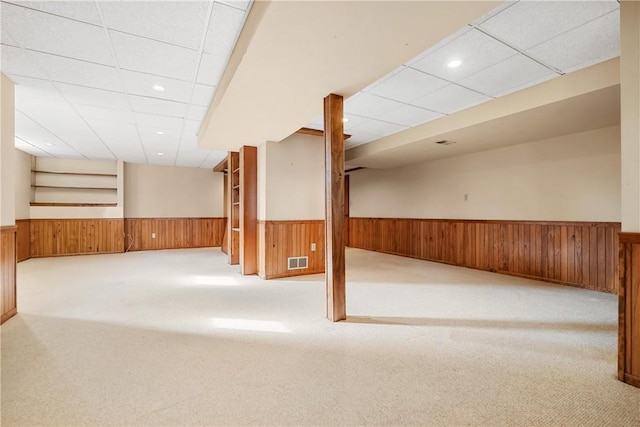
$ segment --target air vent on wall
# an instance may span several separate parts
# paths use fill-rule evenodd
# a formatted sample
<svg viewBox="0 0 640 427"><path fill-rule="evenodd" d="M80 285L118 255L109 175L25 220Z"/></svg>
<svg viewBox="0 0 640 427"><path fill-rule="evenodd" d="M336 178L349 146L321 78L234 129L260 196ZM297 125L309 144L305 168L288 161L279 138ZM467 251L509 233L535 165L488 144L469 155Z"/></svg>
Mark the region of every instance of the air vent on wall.
<svg viewBox="0 0 640 427"><path fill-rule="evenodd" d="M302 257L292 257L288 258L288 270L305 269L308 267L308 258L309 257L306 256Z"/></svg>
<svg viewBox="0 0 640 427"><path fill-rule="evenodd" d="M436 144L443 145L449 145L457 143L455 141L441 140L442 141L437 141Z"/></svg>

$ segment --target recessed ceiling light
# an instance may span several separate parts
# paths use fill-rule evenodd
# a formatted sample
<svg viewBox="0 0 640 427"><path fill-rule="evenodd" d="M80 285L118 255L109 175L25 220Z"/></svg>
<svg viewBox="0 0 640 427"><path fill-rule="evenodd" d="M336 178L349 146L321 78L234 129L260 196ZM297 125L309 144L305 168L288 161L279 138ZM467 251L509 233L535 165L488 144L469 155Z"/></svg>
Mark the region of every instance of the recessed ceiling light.
<svg viewBox="0 0 640 427"><path fill-rule="evenodd" d="M156 131L156 134L160 135L164 135L166 133L162 131Z"/></svg>
<svg viewBox="0 0 640 427"><path fill-rule="evenodd" d="M462 61L457 59L455 60L450 61L447 65L448 68L455 68L459 67L462 63Z"/></svg>
<svg viewBox="0 0 640 427"><path fill-rule="evenodd" d="M152 89L159 92L164 92L165 90L165 88L163 86L159 85L154 85L153 84Z"/></svg>
<svg viewBox="0 0 640 427"><path fill-rule="evenodd" d="M52 143L45 143L46 146L54 146L54 144Z"/></svg>
<svg viewBox="0 0 640 427"><path fill-rule="evenodd" d="M162 152L158 152L157 155L159 156L163 156L166 154Z"/></svg>

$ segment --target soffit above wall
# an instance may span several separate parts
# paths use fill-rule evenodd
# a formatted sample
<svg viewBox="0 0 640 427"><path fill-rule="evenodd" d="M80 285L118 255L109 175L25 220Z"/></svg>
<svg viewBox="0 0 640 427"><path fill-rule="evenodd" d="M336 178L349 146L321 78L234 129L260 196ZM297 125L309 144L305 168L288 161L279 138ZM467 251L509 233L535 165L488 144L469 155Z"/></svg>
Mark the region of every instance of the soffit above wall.
<svg viewBox="0 0 640 427"><path fill-rule="evenodd" d="M364 1L342 2L256 2L249 15L243 31L207 114L199 133L199 145L221 150L236 149L242 145L258 145L267 141L279 141L306 125L322 112L322 99L330 93L340 94L347 98L379 78L497 6L500 2L374 2Z"/></svg>
<svg viewBox="0 0 640 427"><path fill-rule="evenodd" d="M486 103L351 149L346 152L347 165L351 167L390 168L431 160L450 157L600 128L620 125L619 59L616 58ZM456 141L451 145L439 145L434 142L443 140Z"/></svg>

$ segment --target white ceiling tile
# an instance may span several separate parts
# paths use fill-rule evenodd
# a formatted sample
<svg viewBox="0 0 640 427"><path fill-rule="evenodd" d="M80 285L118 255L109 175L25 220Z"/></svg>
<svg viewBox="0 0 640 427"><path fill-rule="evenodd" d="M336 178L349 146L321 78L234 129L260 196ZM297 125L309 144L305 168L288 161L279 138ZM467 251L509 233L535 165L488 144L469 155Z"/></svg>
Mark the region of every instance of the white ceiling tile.
<svg viewBox="0 0 640 427"><path fill-rule="evenodd" d="M129 163L143 164L147 164L147 159L145 153L141 147L135 147L130 148L115 148L114 153L119 159Z"/></svg>
<svg viewBox="0 0 640 427"><path fill-rule="evenodd" d="M403 126L390 123L378 120L371 120L367 122L354 129L354 136L358 135L359 131L363 132L370 135L374 135L377 137L381 137L407 129L407 126Z"/></svg>
<svg viewBox="0 0 640 427"><path fill-rule="evenodd" d="M454 84L445 87L412 102L411 104L445 114L450 114L490 100L492 98Z"/></svg>
<svg viewBox="0 0 640 427"><path fill-rule="evenodd" d="M517 51L475 29L470 29L462 35L441 47L408 63L410 67L417 69L438 77L454 82L497 63L509 57L516 55ZM462 64L456 68L450 68L446 65L454 60L461 60Z"/></svg>
<svg viewBox="0 0 640 427"><path fill-rule="evenodd" d="M206 158L200 166L202 168L211 169L214 167L227 156L227 153L222 152L218 151L212 151L210 155Z"/></svg>
<svg viewBox="0 0 640 427"><path fill-rule="evenodd" d="M361 117L374 118L378 117L400 107L404 104L391 100L383 98L364 92L360 92L348 99L344 105L344 111L348 114L353 114Z"/></svg>
<svg viewBox="0 0 640 427"><path fill-rule="evenodd" d="M236 8L242 10L247 11L248 7L252 2L252 0L216 0L217 3L222 3Z"/></svg>
<svg viewBox="0 0 640 427"><path fill-rule="evenodd" d="M52 156L48 152L35 146L28 143L18 138L15 138L15 147L20 150L32 155L39 157L47 157Z"/></svg>
<svg viewBox="0 0 640 427"><path fill-rule="evenodd" d="M124 69L189 81L193 79L197 65L198 57L197 51L115 31L109 30L119 66Z"/></svg>
<svg viewBox="0 0 640 427"><path fill-rule="evenodd" d="M18 43L16 41L9 33L4 25L1 25L0 32L0 43L3 45L18 47L19 47ZM1 13L1 8L0 11Z"/></svg>
<svg viewBox="0 0 640 427"><path fill-rule="evenodd" d="M351 114L343 114L343 117L348 120L342 124L346 133L350 131L364 123L370 119ZM320 129L323 129L324 125L323 123L320 127Z"/></svg>
<svg viewBox="0 0 640 427"><path fill-rule="evenodd" d="M133 111L160 115L184 118L187 111L187 104L178 102L148 97L129 95L129 98Z"/></svg>
<svg viewBox="0 0 640 427"><path fill-rule="evenodd" d="M16 84L15 88L16 100L25 97L38 98L62 101L64 101L64 99L56 89L57 88L47 80L20 76L15 76L10 79Z"/></svg>
<svg viewBox="0 0 640 427"><path fill-rule="evenodd" d="M528 49L580 25L619 8L617 1L521 1L478 26L500 39L520 49Z"/></svg>
<svg viewBox="0 0 640 427"><path fill-rule="evenodd" d="M188 110L187 119L197 121L202 121L207 112L208 108L203 106L191 105Z"/></svg>
<svg viewBox="0 0 640 427"><path fill-rule="evenodd" d="M500 13L506 9L516 4L519 0L513 1L505 1L501 3L496 7L475 21L474 21L473 25L479 25L484 22Z"/></svg>
<svg viewBox="0 0 640 427"><path fill-rule="evenodd" d="M64 143L62 141L50 132L40 126L21 112L17 111L15 117L15 133L17 137L29 143L39 147L43 147L47 144L59 145Z"/></svg>
<svg viewBox="0 0 640 427"><path fill-rule="evenodd" d="M24 48L107 65L113 65L114 61L106 33L102 27L52 15L47 13L3 3L3 12L2 22L15 40Z"/></svg>
<svg viewBox="0 0 640 427"><path fill-rule="evenodd" d="M402 68L400 71L395 73L391 76L365 90L368 93L403 102L409 102L448 84L446 81L429 75L411 68Z"/></svg>
<svg viewBox="0 0 640 427"><path fill-rule="evenodd" d="M616 11L592 21L585 25L563 34L531 49L527 53L544 63L561 70L566 73L616 57L620 55L619 13Z"/></svg>
<svg viewBox="0 0 640 427"><path fill-rule="evenodd" d="M151 127L139 125L137 127L139 134L143 141L150 141L152 140L158 142L172 142L176 143L180 140L181 134L181 130L162 128L164 127ZM163 132L159 135L158 132Z"/></svg>
<svg viewBox="0 0 640 427"><path fill-rule="evenodd" d="M412 127L435 119L443 116L442 114L432 111L408 105L406 105L382 116L381 117L382 120L404 126Z"/></svg>
<svg viewBox="0 0 640 427"><path fill-rule="evenodd" d="M86 121L91 122L96 120L124 124L130 124L134 122L131 111L127 109L116 109L85 105L75 105L75 108L78 112Z"/></svg>
<svg viewBox="0 0 640 427"><path fill-rule="evenodd" d="M100 4L107 27L124 32L194 49L199 49L207 18L208 1L131 1L119 2L107 1Z"/></svg>
<svg viewBox="0 0 640 427"><path fill-rule="evenodd" d="M181 149L190 150L198 150L199 148L198 144L197 137L193 136L187 136L183 135L180 139L180 147Z"/></svg>
<svg viewBox="0 0 640 427"><path fill-rule="evenodd" d="M541 82L559 76L547 68L530 59L523 55L517 55L480 72L461 80L459 83L464 86L485 94L495 97L536 84Z"/></svg>
<svg viewBox="0 0 640 427"><path fill-rule="evenodd" d="M143 73L125 70L121 70L121 74L123 78L125 89L129 94L160 98L174 101L188 103L190 95L192 83L180 80ZM162 93L151 88L155 85L159 85L166 89Z"/></svg>
<svg viewBox="0 0 640 427"><path fill-rule="evenodd" d="M41 10L48 13L73 19L98 25L102 25L99 12L96 6L96 2L90 1L20 1L12 0L12 3L33 9Z"/></svg>
<svg viewBox="0 0 640 427"><path fill-rule="evenodd" d="M200 64L197 77L197 83L213 86L217 86L224 72L227 62L227 57L203 53Z"/></svg>
<svg viewBox="0 0 640 427"><path fill-rule="evenodd" d="M57 101L24 97L17 100L16 104L16 108L38 124L63 141L77 149L82 145L101 145L100 140L82 119L66 101Z"/></svg>
<svg viewBox="0 0 640 427"><path fill-rule="evenodd" d="M183 135L189 135L196 136L199 130L200 126L200 122L191 120L185 120L183 132Z"/></svg>
<svg viewBox="0 0 640 427"><path fill-rule="evenodd" d="M48 79L48 75L43 70L36 58L32 53L26 52L17 47L1 45L0 50L1 57L0 64L0 71L6 75L26 76L28 77L44 79Z"/></svg>
<svg viewBox="0 0 640 427"><path fill-rule="evenodd" d="M208 107L213 97L216 88L215 86L211 86L199 84L195 84L191 100L192 104Z"/></svg>
<svg viewBox="0 0 640 427"><path fill-rule="evenodd" d="M150 127L158 129L175 130L182 130L184 119L179 118L162 116L144 113L135 112L134 114L135 120L138 125L143 126Z"/></svg>
<svg viewBox="0 0 640 427"><path fill-rule="evenodd" d="M345 141L345 147L348 148L368 142L372 140L377 139L376 135L375 135L360 131L360 132L353 134L350 138Z"/></svg>
<svg viewBox="0 0 640 427"><path fill-rule="evenodd" d="M125 95L120 92L110 91L62 83L55 83L55 85L70 103L84 105L90 105L118 109L129 109Z"/></svg>
<svg viewBox="0 0 640 427"><path fill-rule="evenodd" d="M125 149L129 147L140 147L141 143L136 126L132 124L124 124L100 121L101 120L93 120L88 123L104 143L105 143L110 147L113 152L116 149Z"/></svg>
<svg viewBox="0 0 640 427"><path fill-rule="evenodd" d="M230 55L232 51L242 27L244 20L245 12L221 3L214 3L211 17L204 45L204 51L210 53L225 56Z"/></svg>
<svg viewBox="0 0 640 427"><path fill-rule="evenodd" d="M62 57L43 53L31 53L48 73L52 81L79 85L114 91L121 91L122 87L116 68Z"/></svg>

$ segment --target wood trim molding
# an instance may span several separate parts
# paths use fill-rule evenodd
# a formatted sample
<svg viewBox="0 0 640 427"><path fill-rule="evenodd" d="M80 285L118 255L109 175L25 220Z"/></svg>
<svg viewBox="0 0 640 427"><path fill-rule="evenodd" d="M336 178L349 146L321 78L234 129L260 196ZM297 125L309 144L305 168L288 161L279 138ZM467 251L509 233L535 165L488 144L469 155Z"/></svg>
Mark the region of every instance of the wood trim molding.
<svg viewBox="0 0 640 427"><path fill-rule="evenodd" d="M17 225L11 225L9 226L0 226L0 231L3 232L8 232L17 231Z"/></svg>
<svg viewBox="0 0 640 427"><path fill-rule="evenodd" d="M222 172L226 173L228 170L228 156L227 156L216 165L213 169L214 172Z"/></svg>
<svg viewBox="0 0 640 427"><path fill-rule="evenodd" d="M305 127L303 127L296 131L295 133L305 135L317 136L324 137L324 131ZM344 140L348 139L352 136L348 134L343 134Z"/></svg>

